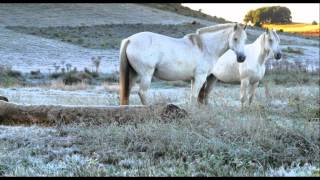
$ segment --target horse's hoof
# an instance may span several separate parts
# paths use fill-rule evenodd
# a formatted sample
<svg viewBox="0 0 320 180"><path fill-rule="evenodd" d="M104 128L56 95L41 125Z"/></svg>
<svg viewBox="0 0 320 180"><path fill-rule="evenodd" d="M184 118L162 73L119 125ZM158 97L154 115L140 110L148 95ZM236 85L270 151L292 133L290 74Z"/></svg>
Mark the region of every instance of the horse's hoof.
<svg viewBox="0 0 320 180"><path fill-rule="evenodd" d="M0 100L4 101L9 102L8 100L9 99L3 96L0 96Z"/></svg>

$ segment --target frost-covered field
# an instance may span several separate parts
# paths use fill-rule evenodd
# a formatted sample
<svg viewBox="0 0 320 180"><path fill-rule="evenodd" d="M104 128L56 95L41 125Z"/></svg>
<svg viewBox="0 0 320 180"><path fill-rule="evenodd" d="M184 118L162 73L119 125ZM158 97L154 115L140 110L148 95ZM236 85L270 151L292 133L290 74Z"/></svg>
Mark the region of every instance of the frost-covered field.
<svg viewBox="0 0 320 180"><path fill-rule="evenodd" d="M292 86L269 85L269 93L272 97L266 98L264 86L257 88L257 96L253 104L241 112L239 97L239 85L218 85L211 95L209 107L194 109L188 105L190 91L188 87L160 88L151 88L148 95L152 103L169 102L180 104L188 110L192 117L167 123L158 121L156 117L151 117L149 122L119 125L115 124L107 124L100 126L80 126L76 124L48 128L36 126L0 126L0 174L6 176L249 176L315 176L319 174L320 132L320 122L312 120L319 110L319 86L313 84ZM8 97L11 102L22 104L35 104L85 106L102 106L118 104L118 98L117 87L110 91L103 86L71 91L45 88L0 88L0 94ZM131 97L131 104L141 104L135 90Z"/></svg>
<svg viewBox="0 0 320 180"><path fill-rule="evenodd" d="M277 83L269 82L267 90L265 82L259 85L253 104L240 110L239 85L217 84L210 97L209 106L194 107L189 104L190 87L186 84L176 86L156 81L147 93L151 103L170 103L179 104L189 112L190 116L182 119L173 119L169 122L163 122L157 117L149 117L150 121L138 123L93 125L70 124L53 127L29 126L8 126L0 125L0 176L320 176L320 122L315 119L319 114L320 100L319 93L319 79L313 75L309 78L303 77L303 83L286 83L287 79L283 78ZM179 15L173 13L134 4L111 4L107 6L99 4L52 4L26 5L0 4L0 11L0 57L0 66L6 65L25 74L38 69L44 74L55 72L53 64L69 64L81 71L85 68L93 69L91 57L102 56L100 73L113 73L119 70L118 49L88 48L51 38L14 31L5 26L38 27L42 28L51 27L54 35L57 26L87 27L93 35L97 36L94 25L123 24L158 24L176 24L189 23L194 20L210 26L212 22ZM18 85L7 87L0 87L0 95L8 98L10 102L27 105L99 106L119 105L118 83L105 82L96 86L84 84L71 86L57 85L40 85L29 87ZM293 63L300 62L313 72L319 71L319 41L281 34L282 46L286 61ZM130 104L141 104L135 87L130 98ZM262 31L248 29L251 39L260 35ZM166 31L167 26L163 26L166 33L176 32L175 28ZM117 27L121 34L128 30ZM77 30L70 35L77 34ZM71 27L68 31L74 31Z"/></svg>
<svg viewBox="0 0 320 180"><path fill-rule="evenodd" d="M101 68L101 72L109 73L118 70L118 50L112 49L101 50L91 49L87 49L66 43L34 36L19 33L0 27L0 38L2 42L0 46L0 53L2 57L0 60L0 64L3 65L11 66L13 70L17 70L25 73L36 70L40 70L45 73L54 72L54 62L60 65L63 60L66 64L70 63L79 70L83 70L85 67L90 69L94 68L92 66L91 57L96 56L102 56Z"/></svg>
<svg viewBox="0 0 320 180"><path fill-rule="evenodd" d="M315 176L319 171L319 145L320 126L319 122L310 120L319 108L319 87L314 85L289 86L277 85L269 85L270 97L265 97L265 87L259 87L257 91L257 97L253 104L241 111L239 99L239 85L217 85L212 94L209 107L193 108L188 106L189 88L152 88L148 94L152 103L165 102L179 103L191 113L191 118L180 120L173 120L169 123L160 122L151 117L149 122L122 125L110 124L99 126L80 126L75 124L48 128L36 126L27 127L17 126L0 126L0 171L2 175L11 176L178 176ZM20 104L45 104L83 106L102 106L118 104L118 95L116 88L112 91L108 91L103 87L88 87L87 89L70 91L39 88L1 88L0 93L8 97L12 102ZM140 104L135 90L131 99L133 104Z"/></svg>
<svg viewBox="0 0 320 180"><path fill-rule="evenodd" d="M118 86L114 84L115 88L112 90L108 90L103 86L90 86L82 90L64 90L45 88L34 87L28 88L0 88L0 94L10 99L10 102L21 104L48 105L61 105L84 106L99 106L118 105L119 101ZM287 86L276 85L272 85L269 89L272 95L276 97L271 100L274 105L279 105L279 107L287 105L290 97L301 96L312 98L316 101L319 93L319 87L315 85ZM151 103L155 103L159 101L164 101L170 103L186 103L189 101L190 91L190 87L159 88L149 88L148 96ZM224 86L218 85L212 92L210 102L213 105L220 105L227 104L230 106L239 107L240 85L225 85ZM265 87L259 86L256 91L256 101L265 102L267 99L265 93ZM141 104L137 92L138 86L135 86L130 97L131 104Z"/></svg>

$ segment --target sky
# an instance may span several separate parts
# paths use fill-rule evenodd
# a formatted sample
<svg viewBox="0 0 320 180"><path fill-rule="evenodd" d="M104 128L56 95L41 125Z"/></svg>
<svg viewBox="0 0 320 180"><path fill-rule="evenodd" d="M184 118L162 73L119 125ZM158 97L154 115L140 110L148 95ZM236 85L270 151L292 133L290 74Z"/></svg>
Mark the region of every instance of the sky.
<svg viewBox="0 0 320 180"><path fill-rule="evenodd" d="M319 13L320 5L319 3L182 3L182 5L190 8L196 10L202 9L202 12L214 16L221 17L228 20L235 22L242 22L245 15L249 10L256 9L265 6L284 6L290 9L293 22L306 23L311 23L314 21L319 22L320 17Z"/></svg>

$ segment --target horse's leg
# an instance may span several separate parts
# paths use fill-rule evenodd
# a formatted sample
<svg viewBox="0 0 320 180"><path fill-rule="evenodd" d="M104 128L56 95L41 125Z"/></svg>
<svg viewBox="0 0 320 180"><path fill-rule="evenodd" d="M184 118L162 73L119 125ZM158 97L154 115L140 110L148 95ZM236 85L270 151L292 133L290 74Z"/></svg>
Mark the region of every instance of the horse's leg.
<svg viewBox="0 0 320 180"><path fill-rule="evenodd" d="M140 88L138 93L140 97L141 102L143 105L147 105L148 104L146 98L147 90L149 87L151 83L152 78L152 74L147 74L149 75L143 75L145 76L141 77L140 84Z"/></svg>
<svg viewBox="0 0 320 180"><path fill-rule="evenodd" d="M191 102L192 104L196 102L197 102L200 91L206 80L207 76L207 74L203 73L204 74L199 74L195 76L194 84L192 92L192 98Z"/></svg>
<svg viewBox="0 0 320 180"><path fill-rule="evenodd" d="M201 104L204 104L204 100L206 95L206 90L207 82L205 82L202 86L200 90L198 98L198 102Z"/></svg>
<svg viewBox="0 0 320 180"><path fill-rule="evenodd" d="M247 97L246 90L249 84L249 80L248 79L245 79L241 80L240 92L241 108L242 110L244 106L244 104L245 100L246 102Z"/></svg>
<svg viewBox="0 0 320 180"><path fill-rule="evenodd" d="M250 106L255 95L255 91L259 83L259 81L253 84L250 84L249 95L249 104Z"/></svg>
<svg viewBox="0 0 320 180"><path fill-rule="evenodd" d="M128 93L130 97L130 92L132 88L133 88L137 81L139 76L138 75L135 71L131 69L129 73L130 73L129 76L129 86L128 90L129 91Z"/></svg>
<svg viewBox="0 0 320 180"><path fill-rule="evenodd" d="M190 98L190 102L192 102L192 96L193 98L192 94L194 90L194 81L195 83L194 79L191 79L191 91Z"/></svg>
<svg viewBox="0 0 320 180"><path fill-rule="evenodd" d="M204 94L202 91L202 93L200 91L200 94L202 94L203 97L202 98L202 103L206 104L207 106L208 102L210 93L213 88L214 85L217 80L217 78L213 75L212 74L208 76L206 80L206 86L204 90ZM203 91L203 89L200 90Z"/></svg>

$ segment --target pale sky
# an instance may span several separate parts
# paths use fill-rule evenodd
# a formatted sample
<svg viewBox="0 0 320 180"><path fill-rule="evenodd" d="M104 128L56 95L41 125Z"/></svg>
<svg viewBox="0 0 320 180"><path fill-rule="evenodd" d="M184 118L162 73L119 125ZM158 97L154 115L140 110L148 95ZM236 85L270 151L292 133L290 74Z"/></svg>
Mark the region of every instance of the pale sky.
<svg viewBox="0 0 320 180"><path fill-rule="evenodd" d="M231 21L238 22L242 22L245 15L249 10L256 9L265 6L284 6L290 9L293 22L310 23L314 20L319 23L320 16L319 13L320 6L319 3L183 3L181 4L195 10L202 9L202 12L210 15L224 18Z"/></svg>

